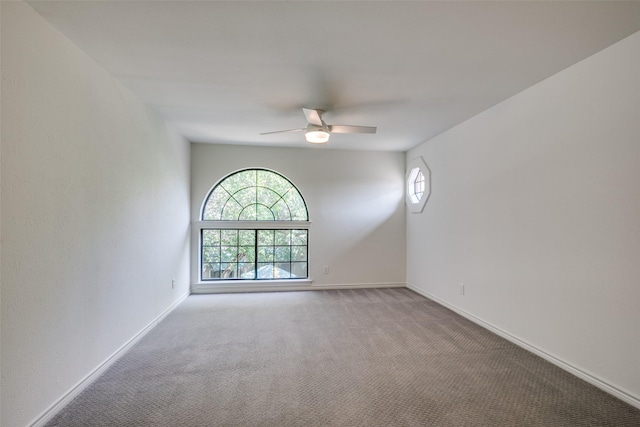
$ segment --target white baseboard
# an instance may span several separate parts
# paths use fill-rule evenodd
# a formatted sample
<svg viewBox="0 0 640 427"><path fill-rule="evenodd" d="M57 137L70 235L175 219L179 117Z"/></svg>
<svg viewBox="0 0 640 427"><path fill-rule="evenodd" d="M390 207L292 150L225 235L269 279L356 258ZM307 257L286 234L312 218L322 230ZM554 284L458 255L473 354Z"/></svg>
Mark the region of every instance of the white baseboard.
<svg viewBox="0 0 640 427"><path fill-rule="evenodd" d="M640 409L640 399L639 399L612 385L574 366L568 362L558 358L538 348L531 344L512 335L498 327L484 321L468 312L450 304L443 300L427 292L422 290L407 282L407 288L457 313L484 328L504 338L518 346L544 359L566 371L623 401L639 409Z"/></svg>
<svg viewBox="0 0 640 427"><path fill-rule="evenodd" d="M246 283L223 284L199 283L192 285L192 294L238 293L263 292L286 291L328 290L337 289L355 289L378 288L389 288L406 287L406 283L395 282L383 283L366 283L314 285L310 282L304 284L300 283L295 283L288 284L284 281L277 284L267 284L264 282L258 284L254 283L244 284Z"/></svg>
<svg viewBox="0 0 640 427"><path fill-rule="evenodd" d="M190 295L186 293L179 298L146 326L86 376L76 384L60 398L55 402L33 421L28 426L35 427L39 427L43 426L62 410L66 405L90 385L134 345L158 324L165 317Z"/></svg>

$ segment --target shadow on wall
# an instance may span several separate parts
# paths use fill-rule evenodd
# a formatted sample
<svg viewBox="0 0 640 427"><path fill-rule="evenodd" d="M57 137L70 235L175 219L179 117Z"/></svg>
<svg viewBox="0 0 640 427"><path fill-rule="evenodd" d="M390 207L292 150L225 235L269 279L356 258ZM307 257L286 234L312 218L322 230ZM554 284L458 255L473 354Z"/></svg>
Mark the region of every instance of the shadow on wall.
<svg viewBox="0 0 640 427"><path fill-rule="evenodd" d="M343 209L322 210L319 214L317 223L330 221L333 235L348 235L349 239L343 242L340 246L332 245L330 237L314 234L310 241L322 247L330 247L334 249L328 256L326 263L342 267L346 270L359 271L358 277L353 278L355 283L397 282L398 277L405 277L405 236L404 232L405 216L404 183L402 179L397 182L384 184L378 187L378 191L372 192L370 186L359 194L365 194L355 202L345 203ZM361 190L357 186L350 186L346 191L342 191L341 197L349 197ZM343 271L347 276L349 271Z"/></svg>

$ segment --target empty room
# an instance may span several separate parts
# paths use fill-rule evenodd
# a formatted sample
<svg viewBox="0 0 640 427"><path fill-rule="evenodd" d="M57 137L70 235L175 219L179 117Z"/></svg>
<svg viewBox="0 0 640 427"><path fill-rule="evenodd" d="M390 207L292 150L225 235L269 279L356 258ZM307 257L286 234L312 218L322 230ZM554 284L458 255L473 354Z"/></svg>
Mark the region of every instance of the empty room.
<svg viewBox="0 0 640 427"><path fill-rule="evenodd" d="M0 1L0 423L3 427L142 426L640 426L640 1L4 1Z"/></svg>

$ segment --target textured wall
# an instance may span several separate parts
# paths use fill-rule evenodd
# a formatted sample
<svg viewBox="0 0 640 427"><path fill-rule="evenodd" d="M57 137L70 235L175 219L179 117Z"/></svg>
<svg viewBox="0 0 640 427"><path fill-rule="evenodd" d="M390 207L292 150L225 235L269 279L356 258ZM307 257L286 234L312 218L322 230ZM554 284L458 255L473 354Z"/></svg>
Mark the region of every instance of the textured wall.
<svg viewBox="0 0 640 427"><path fill-rule="evenodd" d="M191 211L192 220L197 220L204 198L215 183L230 172L247 167L263 167L275 170L289 178L300 190L307 203L311 222L309 249L309 274L316 285L406 283L403 192L404 180L404 153L333 150L325 148L271 148L202 144L192 144L192 188ZM329 266L329 274L322 274L323 265ZM191 280L198 280L195 271Z"/></svg>
<svg viewBox="0 0 640 427"><path fill-rule="evenodd" d="M408 263L408 282L615 387L640 400L640 338L640 285L640 124L640 32L571 67L408 152L407 159L422 155L432 172L432 194L423 213L407 215ZM465 296L459 294L459 282L466 284Z"/></svg>
<svg viewBox="0 0 640 427"><path fill-rule="evenodd" d="M189 144L168 132L163 122L23 2L2 2L2 162L1 166L2 332L2 426L19 427L31 422L188 290L189 164ZM171 289L171 278L177 278L176 289Z"/></svg>

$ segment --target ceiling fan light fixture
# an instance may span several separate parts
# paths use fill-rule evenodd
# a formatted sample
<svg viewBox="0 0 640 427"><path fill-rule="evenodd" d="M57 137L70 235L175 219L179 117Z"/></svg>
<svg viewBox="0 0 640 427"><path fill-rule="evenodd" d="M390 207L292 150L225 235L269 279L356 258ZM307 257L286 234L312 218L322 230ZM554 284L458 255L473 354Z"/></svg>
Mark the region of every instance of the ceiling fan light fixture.
<svg viewBox="0 0 640 427"><path fill-rule="evenodd" d="M261 133L260 135L265 135L281 133L304 131L306 141L315 144L323 144L328 142L331 133L348 134L376 134L377 127L366 126L344 125L328 125L323 121L322 116L325 110L302 108L307 120L307 128L302 128L285 130Z"/></svg>
<svg viewBox="0 0 640 427"><path fill-rule="evenodd" d="M323 130L313 130L305 132L305 138L307 142L312 143L319 144L326 143L329 139L330 134Z"/></svg>

